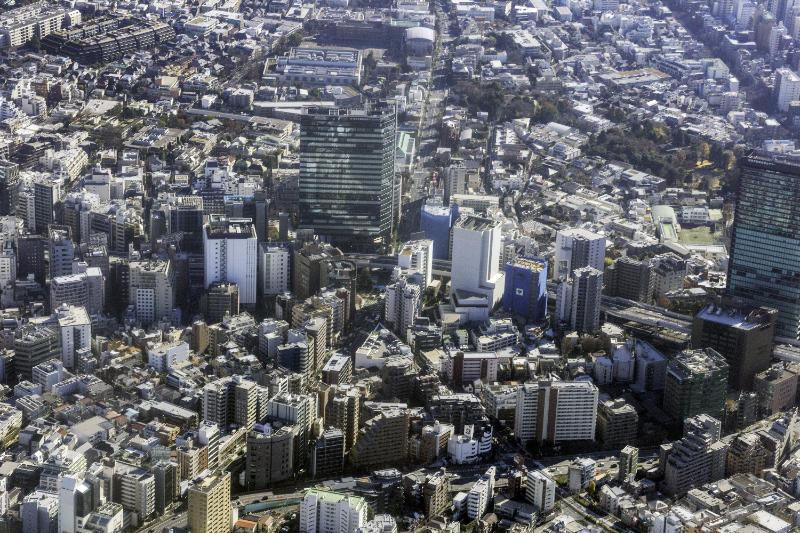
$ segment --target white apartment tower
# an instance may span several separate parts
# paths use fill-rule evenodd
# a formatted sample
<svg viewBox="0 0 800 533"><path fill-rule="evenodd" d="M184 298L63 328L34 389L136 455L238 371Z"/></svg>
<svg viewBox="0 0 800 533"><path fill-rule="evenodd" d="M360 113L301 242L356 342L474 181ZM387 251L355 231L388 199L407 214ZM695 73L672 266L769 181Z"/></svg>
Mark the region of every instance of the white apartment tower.
<svg viewBox="0 0 800 533"><path fill-rule="evenodd" d="M89 315L103 312L105 296L105 281L99 267L88 267L84 272L51 278L51 309L58 309L63 304L79 307L85 307Z"/></svg>
<svg viewBox="0 0 800 533"><path fill-rule="evenodd" d="M602 272L604 267L606 244L606 237L580 228L571 228L557 232L555 247L554 268L554 279L565 278L570 278L574 270L588 266L592 267Z"/></svg>
<svg viewBox="0 0 800 533"><path fill-rule="evenodd" d="M386 290L385 309L385 318L388 327L402 335L414 323L414 319L421 313L422 305L422 290L420 286L410 282L406 279L399 279L387 286Z"/></svg>
<svg viewBox="0 0 800 533"><path fill-rule="evenodd" d="M311 489L307 491L300 505L300 533L353 533L367 522L367 505L364 499L360 497L326 490Z"/></svg>
<svg viewBox="0 0 800 533"><path fill-rule="evenodd" d="M525 490L525 497L527 501L537 507L540 512L546 512L554 507L555 499L555 490L556 484L555 480L543 472L538 470L532 470L528 473Z"/></svg>
<svg viewBox="0 0 800 533"><path fill-rule="evenodd" d="M444 182L443 186L445 195L445 200L448 204L453 196L453 195L462 194L466 191L466 167L463 161L453 161L452 164L443 171Z"/></svg>
<svg viewBox="0 0 800 533"><path fill-rule="evenodd" d="M769 48L769 52L771 56L775 56L777 54L779 45L780 43L781 37L787 35L788 31L781 20L775 27L771 28L770 33Z"/></svg>
<svg viewBox="0 0 800 533"><path fill-rule="evenodd" d="M63 366L73 371L76 367L75 354L77 350L84 348L91 348L92 327L90 318L85 308L81 307L68 306L64 304L56 310L61 335L62 357Z"/></svg>
<svg viewBox="0 0 800 533"><path fill-rule="evenodd" d="M775 77L775 83L773 93L776 109L780 112L784 112L788 111L790 101L800 100L800 77L788 68L782 68L777 70Z"/></svg>
<svg viewBox="0 0 800 533"><path fill-rule="evenodd" d="M515 417L515 435L524 442L535 440L540 443L545 442L555 443L567 441L593 440L595 435L598 393L597 387L589 382L534 381L519 385L517 391L517 409Z"/></svg>
<svg viewBox="0 0 800 533"><path fill-rule="evenodd" d="M136 319L145 324L149 324L166 317L171 317L175 302L175 272L169 261L140 261L130 263L129 292L129 303L134 304L136 311Z"/></svg>
<svg viewBox="0 0 800 533"><path fill-rule="evenodd" d="M240 304L251 305L256 304L257 272L257 237L254 225L250 219L239 219L235 218L227 219L217 216L212 216L212 220L205 225L203 235L205 266L204 284L207 289L213 281L225 281L238 284Z"/></svg>
<svg viewBox="0 0 800 533"><path fill-rule="evenodd" d="M493 496L493 492L496 468L492 465L473 486L470 490L467 496L467 517L472 520L483 517Z"/></svg>
<svg viewBox="0 0 800 533"><path fill-rule="evenodd" d="M406 243L398 254L398 266L409 274L420 273L424 279L423 290L429 286L432 280L433 244L432 240L423 239Z"/></svg>

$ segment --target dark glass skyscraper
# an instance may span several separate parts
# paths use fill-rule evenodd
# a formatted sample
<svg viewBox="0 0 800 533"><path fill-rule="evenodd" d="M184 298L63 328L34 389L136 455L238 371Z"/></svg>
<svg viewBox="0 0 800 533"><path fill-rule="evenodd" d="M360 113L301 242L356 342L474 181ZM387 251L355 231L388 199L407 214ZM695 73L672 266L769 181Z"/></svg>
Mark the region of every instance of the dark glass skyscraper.
<svg viewBox="0 0 800 533"><path fill-rule="evenodd" d="M17 205L17 196L19 185L19 167L16 163L0 160L0 216L8 216Z"/></svg>
<svg viewBox="0 0 800 533"><path fill-rule="evenodd" d="M729 269L727 283L730 297L755 306L762 306L777 309L779 313L775 335L797 339L800 331L800 162L753 155L742 159L741 180L732 235Z"/></svg>
<svg viewBox="0 0 800 533"><path fill-rule="evenodd" d="M362 107L340 108L313 107L304 109L301 118L299 192L299 225L301 229L313 229L317 234L330 237L335 242L354 237L374 238L391 234L393 207L392 193L395 161L396 107L385 104L370 104Z"/></svg>

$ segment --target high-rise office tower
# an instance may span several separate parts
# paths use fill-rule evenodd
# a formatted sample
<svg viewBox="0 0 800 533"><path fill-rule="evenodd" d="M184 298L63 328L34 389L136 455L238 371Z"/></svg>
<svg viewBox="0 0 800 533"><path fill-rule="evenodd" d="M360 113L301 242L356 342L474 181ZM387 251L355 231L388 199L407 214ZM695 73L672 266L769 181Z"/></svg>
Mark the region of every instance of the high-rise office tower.
<svg viewBox="0 0 800 533"><path fill-rule="evenodd" d="M490 309L502 298L505 284L505 273L499 270L499 256L501 252L501 223L496 220L464 215L456 223L452 230L452 256L451 291L464 291L481 294L488 298Z"/></svg>
<svg viewBox="0 0 800 533"><path fill-rule="evenodd" d="M198 483L189 487L188 494L188 519L187 528L194 533L229 533L233 527L233 509L231 503L231 473L216 469Z"/></svg>
<svg viewBox="0 0 800 533"><path fill-rule="evenodd" d="M189 253L202 253L202 247L203 239L202 235L203 221L203 199L198 195L188 196L168 197L154 205L151 211L151 241L154 242L165 234L182 232L183 236L181 242L181 251Z"/></svg>
<svg viewBox="0 0 800 533"><path fill-rule="evenodd" d="M258 265L257 256L257 237L253 223L248 219L225 219L220 217L212 216L210 221L204 228L204 241L205 271L204 284L207 289L215 281L225 281L239 285L239 303L253 306L256 302L257 270Z"/></svg>
<svg viewBox="0 0 800 533"><path fill-rule="evenodd" d="M329 236L335 241L351 242L356 237L376 238L389 235L393 224L393 190L396 132L396 108L391 104L369 104L362 107L342 108L304 107L301 119L299 192L299 228L312 229L319 235Z"/></svg>
<svg viewBox="0 0 800 533"><path fill-rule="evenodd" d="M17 206L18 197L17 197L19 185L19 168L18 164L12 162L0 160L0 216L6 216L10 214L13 209Z"/></svg>
<svg viewBox="0 0 800 533"><path fill-rule="evenodd" d="M23 379L31 379L33 367L49 359L62 359L60 333L55 328L35 326L31 324L15 330L14 346L15 354L15 367L17 376Z"/></svg>
<svg viewBox="0 0 800 533"><path fill-rule="evenodd" d="M239 289L236 284L222 281L214 281L209 287L208 291L201 296L201 308L205 312L208 323L213 324L221 322L225 315L234 316L239 314Z"/></svg>
<svg viewBox="0 0 800 533"><path fill-rule="evenodd" d="M43 234L54 221L54 207L60 198L60 182L56 180L34 183L34 207L35 233Z"/></svg>
<svg viewBox="0 0 800 533"><path fill-rule="evenodd" d="M645 303L650 303L653 297L655 277L653 262L646 260L641 261L626 256L618 258L613 265L608 267L604 272L607 295Z"/></svg>
<svg viewBox="0 0 800 533"><path fill-rule="evenodd" d="M557 232L553 273L555 279L562 277L569 278L574 270L588 266L592 267L602 272L604 267L604 263L606 244L606 237L580 228L572 228Z"/></svg>
<svg viewBox="0 0 800 533"><path fill-rule="evenodd" d="M562 280L557 287L556 316L557 320L569 323L569 327L581 333L590 333L596 331L599 326L599 322L603 283L603 273L589 266L574 270L572 280Z"/></svg>
<svg viewBox="0 0 800 533"><path fill-rule="evenodd" d="M800 201L800 163L787 160L779 160L753 155L742 159L741 180L731 241L731 249L727 283L729 297L757 307L763 306L777 309L779 313L776 328L776 335L793 339L800 338L800 223L795 212L795 207Z"/></svg>
<svg viewBox="0 0 800 533"><path fill-rule="evenodd" d="M721 355L710 347L705 349L685 350L669 362L665 385L663 410L669 415L680 421L688 417L704 414L723 419L725 412L725 404L728 381L729 366Z"/></svg>
<svg viewBox="0 0 800 533"><path fill-rule="evenodd" d="M729 386L741 390L752 390L754 377L759 373L769 368L772 357L772 349L778 313L774 309L737 304L727 301L720 300L703 308L694 318L692 326L692 348L712 348L721 354L729 366Z"/></svg>
<svg viewBox="0 0 800 533"><path fill-rule="evenodd" d="M75 245L73 239L71 228L68 226L52 225L49 227L50 279L60 276L64 276L73 274L72 265L75 255Z"/></svg>
<svg viewBox="0 0 800 533"><path fill-rule="evenodd" d="M42 235L26 234L21 234L17 240L17 256L18 260L17 271L17 278L28 278L28 275L33 274L35 281L44 288L46 281L46 274L45 251L47 245L47 241Z"/></svg>

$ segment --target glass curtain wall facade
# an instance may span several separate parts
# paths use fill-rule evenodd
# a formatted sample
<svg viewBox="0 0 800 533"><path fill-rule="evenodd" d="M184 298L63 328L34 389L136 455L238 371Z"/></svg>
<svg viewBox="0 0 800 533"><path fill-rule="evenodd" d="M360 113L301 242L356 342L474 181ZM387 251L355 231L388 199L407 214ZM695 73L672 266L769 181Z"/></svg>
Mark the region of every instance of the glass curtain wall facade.
<svg viewBox="0 0 800 533"><path fill-rule="evenodd" d="M393 205L392 193L394 177L396 131L396 107L385 104L372 104L363 107L341 108L304 108L301 118L299 191L299 227L305 229L313 229L317 234L330 237L333 241L360 236L373 238L389 235L392 227Z"/></svg>
<svg viewBox="0 0 800 533"><path fill-rule="evenodd" d="M754 155L746 157L742 160L741 178L731 242L730 262L727 282L729 295L733 298L752 305L776 308L779 312L775 335L797 339L799 334L800 314L800 163L787 160L781 160Z"/></svg>

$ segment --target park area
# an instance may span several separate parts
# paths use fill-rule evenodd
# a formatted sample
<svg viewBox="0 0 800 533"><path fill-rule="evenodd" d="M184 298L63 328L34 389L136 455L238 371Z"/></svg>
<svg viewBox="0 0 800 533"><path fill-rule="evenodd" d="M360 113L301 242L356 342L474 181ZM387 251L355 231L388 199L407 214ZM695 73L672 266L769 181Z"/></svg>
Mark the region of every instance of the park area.
<svg viewBox="0 0 800 533"><path fill-rule="evenodd" d="M713 231L711 231L709 227L703 226L693 228L689 228L683 227L679 233L679 243L686 245L711 245L718 244L719 240Z"/></svg>

